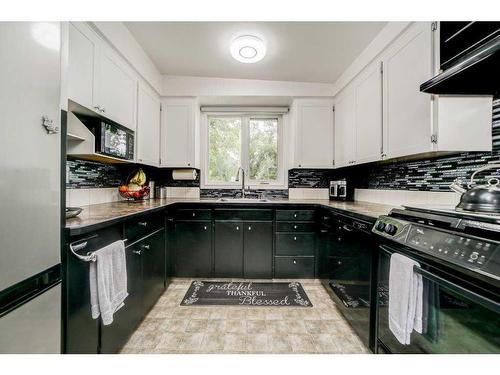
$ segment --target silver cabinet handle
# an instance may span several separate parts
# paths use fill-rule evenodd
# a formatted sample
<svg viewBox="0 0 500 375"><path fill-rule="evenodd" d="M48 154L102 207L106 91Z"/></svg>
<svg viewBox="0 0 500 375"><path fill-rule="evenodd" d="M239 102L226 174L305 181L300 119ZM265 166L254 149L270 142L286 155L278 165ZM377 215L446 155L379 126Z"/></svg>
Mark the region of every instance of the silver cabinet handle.
<svg viewBox="0 0 500 375"><path fill-rule="evenodd" d="M294 213L294 218L297 218L297 213Z"/></svg>
<svg viewBox="0 0 500 375"><path fill-rule="evenodd" d="M295 260L293 260L293 264L297 264L297 261Z"/></svg>
<svg viewBox="0 0 500 375"><path fill-rule="evenodd" d="M296 229L297 229L297 225L294 225L293 228Z"/></svg>
<svg viewBox="0 0 500 375"><path fill-rule="evenodd" d="M147 226L147 222L138 222L138 225L141 226L146 227Z"/></svg>
<svg viewBox="0 0 500 375"><path fill-rule="evenodd" d="M249 231L253 229L252 228L250 225L248 228Z"/></svg>
<svg viewBox="0 0 500 375"><path fill-rule="evenodd" d="M194 213L193 211L192 216L195 217L196 215L195 211Z"/></svg>
<svg viewBox="0 0 500 375"><path fill-rule="evenodd" d="M293 238L295 242L297 239L297 237L295 236Z"/></svg>
<svg viewBox="0 0 500 375"><path fill-rule="evenodd" d="M204 230L207 230L207 226L204 226Z"/></svg>
<svg viewBox="0 0 500 375"><path fill-rule="evenodd" d="M148 244L149 245L144 244L140 246L142 247L140 248L148 250L150 249L150 245Z"/></svg>
<svg viewBox="0 0 500 375"><path fill-rule="evenodd" d="M142 251L140 250L133 250L132 252L137 255L141 255Z"/></svg>
<svg viewBox="0 0 500 375"><path fill-rule="evenodd" d="M236 230L239 230L239 226L236 226Z"/></svg>

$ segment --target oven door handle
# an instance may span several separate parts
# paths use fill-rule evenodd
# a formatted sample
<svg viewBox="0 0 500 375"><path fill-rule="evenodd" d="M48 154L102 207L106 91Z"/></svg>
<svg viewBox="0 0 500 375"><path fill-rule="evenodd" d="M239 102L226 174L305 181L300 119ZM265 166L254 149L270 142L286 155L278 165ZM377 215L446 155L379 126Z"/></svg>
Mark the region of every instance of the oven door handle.
<svg viewBox="0 0 500 375"><path fill-rule="evenodd" d="M500 313L500 303L499 303L488 298L480 295L472 291L454 283L444 278L434 274L426 270L419 267L414 266L413 270L417 273L428 279L444 286L458 294L459 294L480 305L496 313ZM397 251L391 251L385 246L381 244L380 249L389 255L393 255L392 254Z"/></svg>

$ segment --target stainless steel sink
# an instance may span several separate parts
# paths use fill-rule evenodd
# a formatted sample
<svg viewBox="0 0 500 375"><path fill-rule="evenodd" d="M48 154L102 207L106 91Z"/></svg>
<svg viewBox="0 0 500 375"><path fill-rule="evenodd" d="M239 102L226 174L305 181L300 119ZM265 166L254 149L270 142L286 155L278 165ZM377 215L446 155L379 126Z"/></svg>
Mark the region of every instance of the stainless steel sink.
<svg viewBox="0 0 500 375"><path fill-rule="evenodd" d="M267 203L271 201L267 199L251 198L220 198L216 201L220 202L233 203Z"/></svg>

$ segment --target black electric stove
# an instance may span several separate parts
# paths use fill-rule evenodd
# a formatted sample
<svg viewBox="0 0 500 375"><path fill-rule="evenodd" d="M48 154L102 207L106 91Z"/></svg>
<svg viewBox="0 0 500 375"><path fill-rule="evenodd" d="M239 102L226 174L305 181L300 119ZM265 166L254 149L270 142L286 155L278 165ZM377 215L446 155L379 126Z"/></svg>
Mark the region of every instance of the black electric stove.
<svg viewBox="0 0 500 375"><path fill-rule="evenodd" d="M422 333L412 332L410 344L404 345L397 341L389 328L388 321L388 308L380 299L377 303L377 331L376 352L408 353L500 353L500 215L494 215L459 211L447 206L408 206L401 209L393 209L388 215L379 217L372 230L379 238L379 252L377 278L377 288L387 290L389 297L389 304L399 302L391 299L391 293L389 285L390 261L393 254L398 253L413 259L419 264L412 270L421 275L424 289L424 308L426 312L422 318L426 323Z"/></svg>
<svg viewBox="0 0 500 375"><path fill-rule="evenodd" d="M500 281L500 215L493 215L460 211L448 206L407 206L402 209L393 209L388 216L380 216L372 230L375 233L389 240L440 260L482 275L493 280Z"/></svg>

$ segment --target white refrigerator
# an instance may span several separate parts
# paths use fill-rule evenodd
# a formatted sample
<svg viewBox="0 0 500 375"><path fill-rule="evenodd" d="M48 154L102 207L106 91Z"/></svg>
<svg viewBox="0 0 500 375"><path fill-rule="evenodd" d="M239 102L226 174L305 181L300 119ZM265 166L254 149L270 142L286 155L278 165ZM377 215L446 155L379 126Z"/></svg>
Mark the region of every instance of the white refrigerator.
<svg viewBox="0 0 500 375"><path fill-rule="evenodd" d="M61 341L60 236L61 228L61 166L60 105L61 25L57 22L0 22L0 282L0 353L60 353Z"/></svg>

